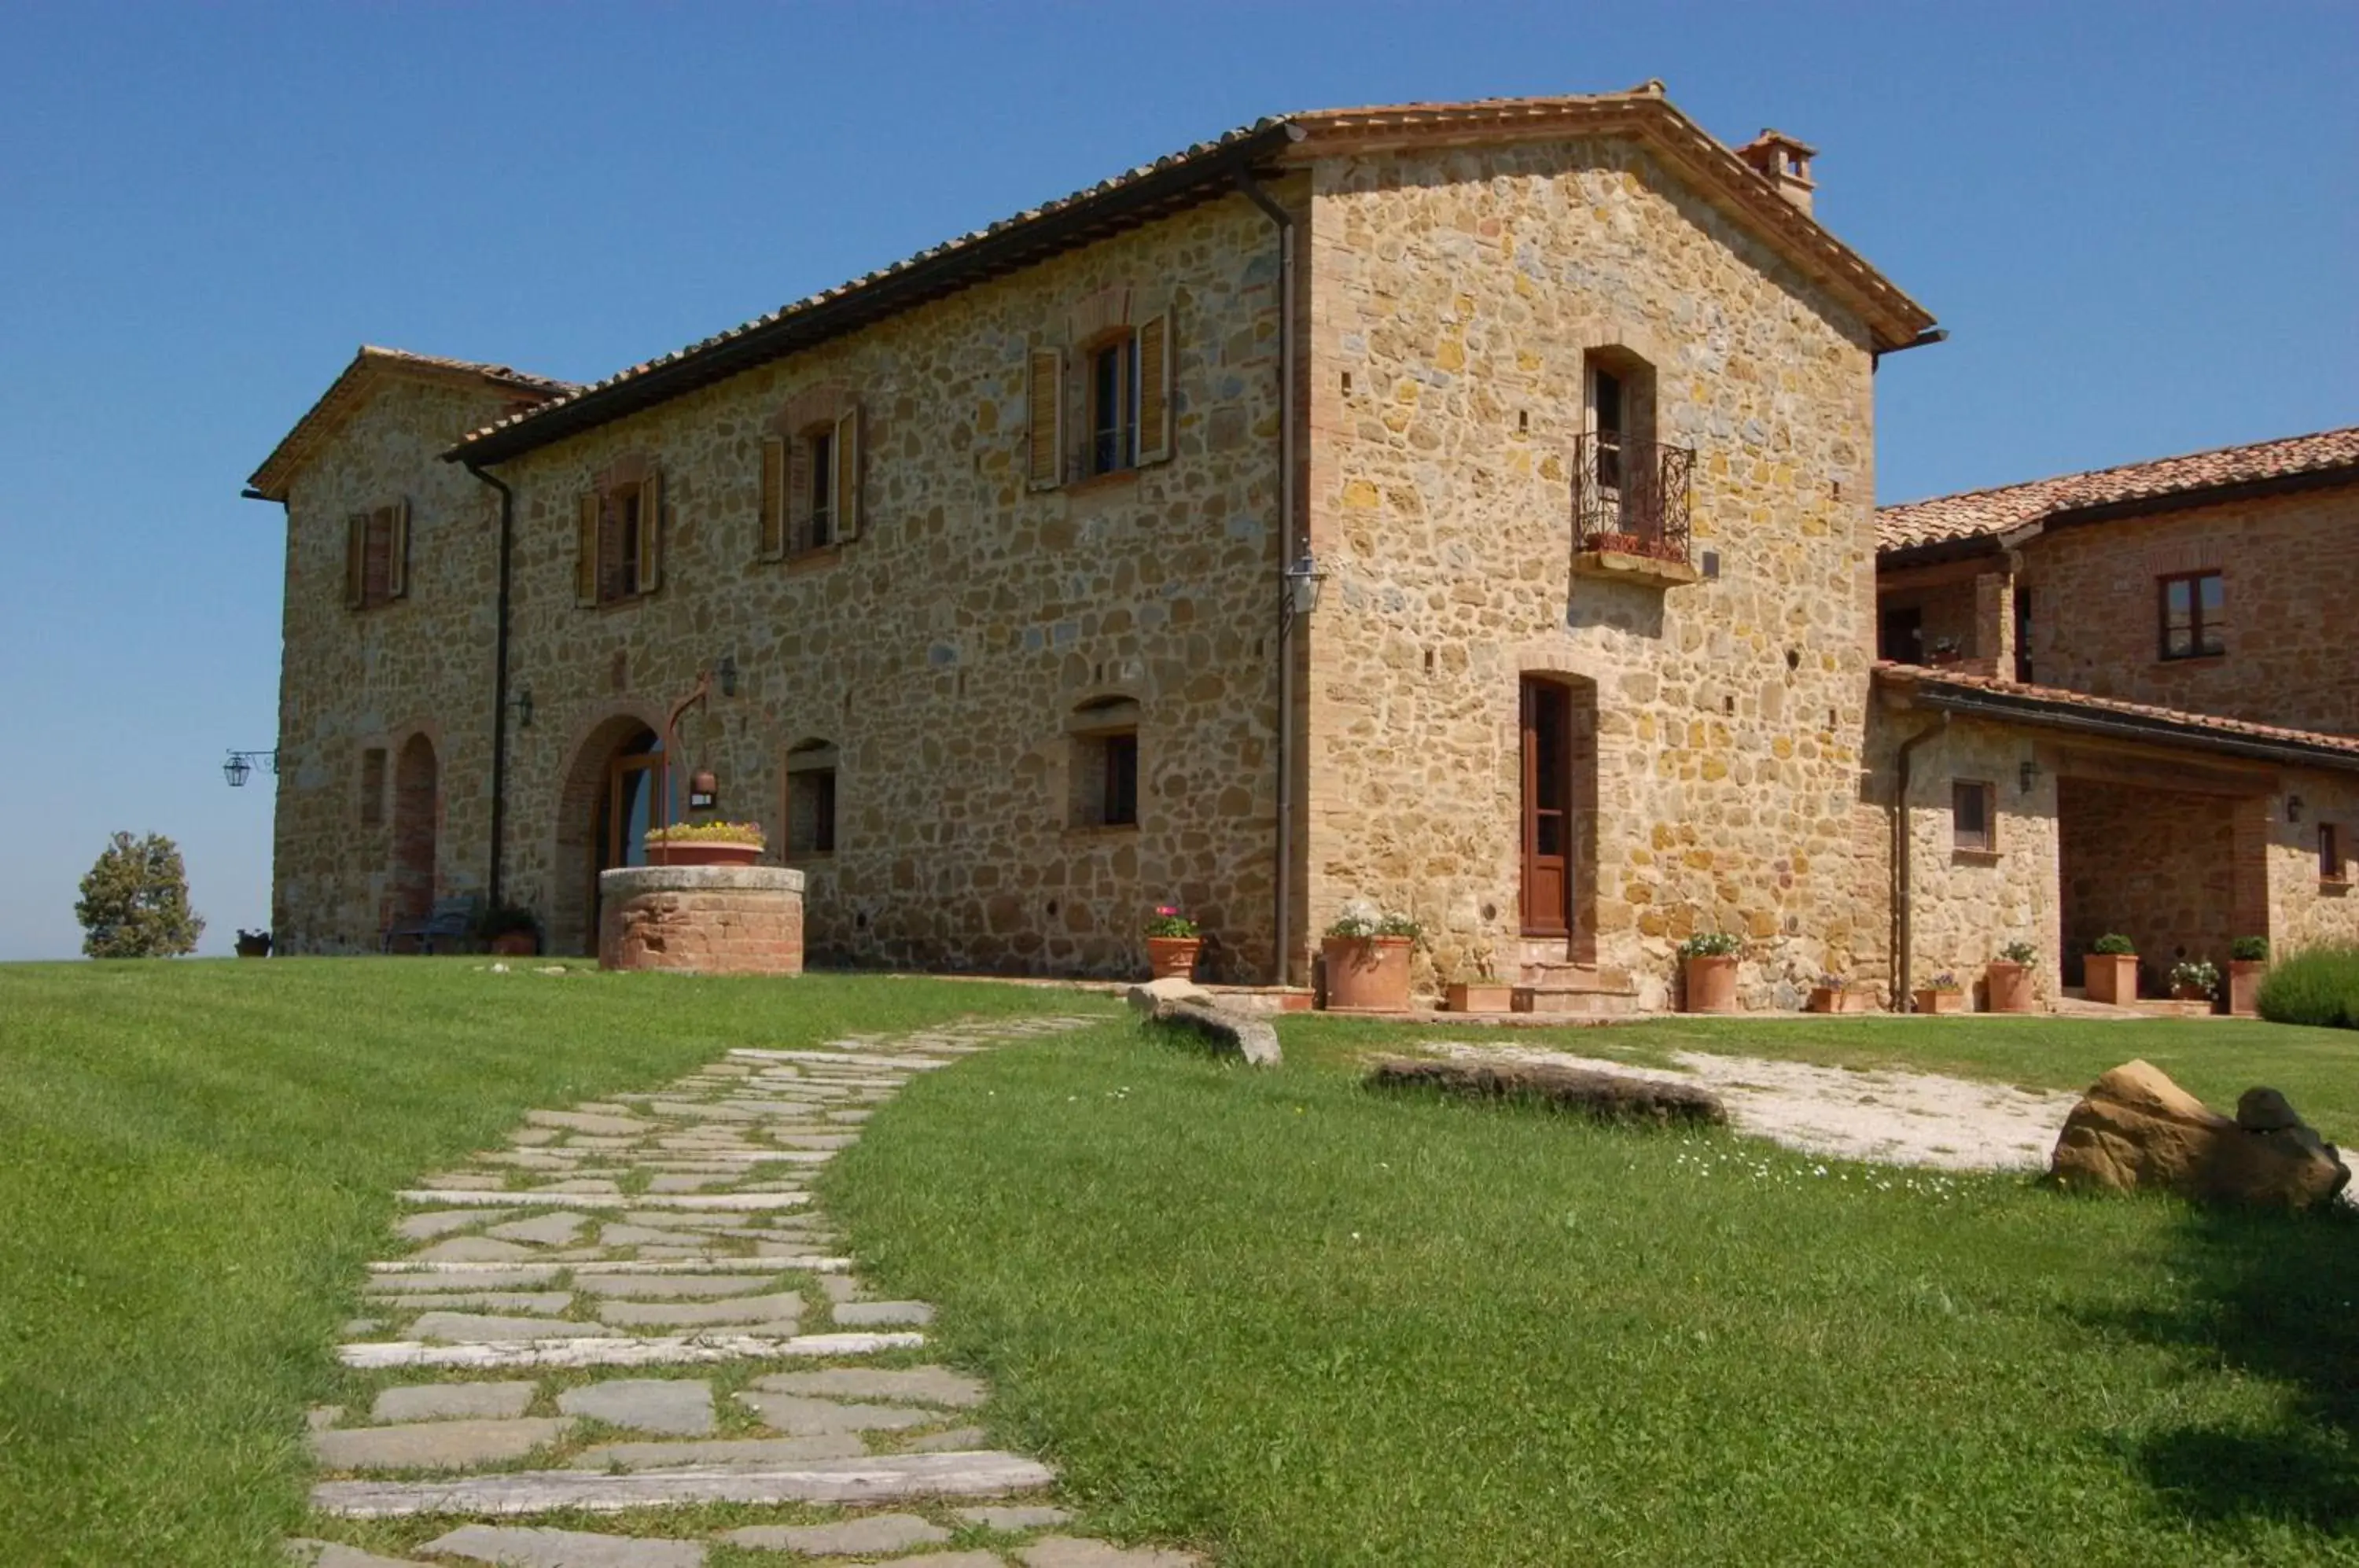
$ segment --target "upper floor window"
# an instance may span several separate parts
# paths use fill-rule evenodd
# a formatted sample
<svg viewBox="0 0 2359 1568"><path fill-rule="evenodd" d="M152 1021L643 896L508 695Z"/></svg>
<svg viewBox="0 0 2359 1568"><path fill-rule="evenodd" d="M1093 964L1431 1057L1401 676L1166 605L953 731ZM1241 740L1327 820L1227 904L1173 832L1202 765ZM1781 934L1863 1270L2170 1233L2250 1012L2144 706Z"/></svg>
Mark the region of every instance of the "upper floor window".
<svg viewBox="0 0 2359 1568"><path fill-rule="evenodd" d="M407 597L408 584L409 509L406 499L368 511L352 514L347 520L345 572L345 603L353 609L374 608Z"/></svg>
<svg viewBox="0 0 2359 1568"><path fill-rule="evenodd" d="M761 508L763 557L772 560L819 551L857 536L861 522L861 406L840 389L822 388L797 396L764 442Z"/></svg>
<svg viewBox="0 0 2359 1568"><path fill-rule="evenodd" d="M1034 488L1049 488L1070 480L1123 473L1167 461L1173 455L1173 349L1171 315L1167 311L1130 323L1127 290L1112 290L1093 299L1087 310L1076 313L1091 330L1077 339L1076 365L1069 372L1066 350L1053 345L1031 350L1027 363L1027 478ZM1078 417L1082 439L1068 448L1069 409Z"/></svg>
<svg viewBox="0 0 2359 1568"><path fill-rule="evenodd" d="M2224 652L2224 585L2222 572L2212 571L2168 575L2158 580L2160 628L2160 658L2169 659L2221 655Z"/></svg>
<svg viewBox="0 0 2359 1568"><path fill-rule="evenodd" d="M646 596L659 587L662 532L662 498L659 474L642 463L622 465L578 501L576 582L577 603L590 606L607 605Z"/></svg>

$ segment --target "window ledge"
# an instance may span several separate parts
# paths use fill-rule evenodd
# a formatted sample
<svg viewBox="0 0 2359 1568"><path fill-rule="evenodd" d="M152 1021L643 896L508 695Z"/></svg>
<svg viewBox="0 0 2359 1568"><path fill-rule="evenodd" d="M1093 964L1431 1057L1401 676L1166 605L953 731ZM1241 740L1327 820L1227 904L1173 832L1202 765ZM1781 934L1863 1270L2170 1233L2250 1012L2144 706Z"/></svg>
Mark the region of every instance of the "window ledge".
<svg viewBox="0 0 2359 1568"><path fill-rule="evenodd" d="M2318 885L2321 896L2342 897L2349 895L2354 884L2348 878L2321 878Z"/></svg>
<svg viewBox="0 0 2359 1568"><path fill-rule="evenodd" d="M594 608L597 613L603 615L636 608L653 595L642 593L635 593L600 602Z"/></svg>
<svg viewBox="0 0 2359 1568"><path fill-rule="evenodd" d="M1574 572L1580 575L1634 583L1660 588L1693 584L1702 580L1702 572L1687 561L1633 552L1600 550L1579 551L1574 558Z"/></svg>
<svg viewBox="0 0 2359 1568"><path fill-rule="evenodd" d="M1138 823L1100 824L1083 823L1069 825L1062 831L1066 838L1082 838L1114 836L1135 834L1139 831Z"/></svg>
<svg viewBox="0 0 2359 1568"><path fill-rule="evenodd" d="M2159 656L2154 662L2158 665L2167 667L2211 666L2223 663L2229 655L2224 651L2215 653L2181 655L2178 656L2165 655Z"/></svg>
<svg viewBox="0 0 2359 1568"><path fill-rule="evenodd" d="M1061 489L1068 495L1083 495L1136 484L1140 471L1134 467L1089 475L1064 485Z"/></svg>
<svg viewBox="0 0 2359 1568"><path fill-rule="evenodd" d="M1953 847L1951 856L1953 864L1973 866L1994 866L2002 863L2004 854L1998 850Z"/></svg>
<svg viewBox="0 0 2359 1568"><path fill-rule="evenodd" d="M842 546L839 541L793 553L782 558L788 575L832 567L841 560Z"/></svg>

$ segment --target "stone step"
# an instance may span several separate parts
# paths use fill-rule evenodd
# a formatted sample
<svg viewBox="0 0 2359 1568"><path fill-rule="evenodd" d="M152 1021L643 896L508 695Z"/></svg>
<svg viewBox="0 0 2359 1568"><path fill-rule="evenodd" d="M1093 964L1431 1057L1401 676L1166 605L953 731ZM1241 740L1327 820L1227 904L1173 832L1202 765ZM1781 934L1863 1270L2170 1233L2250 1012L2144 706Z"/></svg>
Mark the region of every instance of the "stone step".
<svg viewBox="0 0 2359 1568"><path fill-rule="evenodd" d="M1527 963L1523 965L1520 983L1529 986L1572 990L1585 990L1621 995L1635 995L1636 985L1627 971L1560 960L1545 963Z"/></svg>
<svg viewBox="0 0 2359 1568"><path fill-rule="evenodd" d="M418 1341L353 1342L337 1347L342 1365L360 1370L436 1367L490 1369L686 1365L725 1361L853 1356L924 1345L926 1335L916 1332L802 1334L790 1336L721 1334L685 1335L540 1338L464 1344L432 1344Z"/></svg>
<svg viewBox="0 0 2359 1568"><path fill-rule="evenodd" d="M1609 991L1593 988L1526 985L1514 987L1511 992L1511 1007L1514 1012L1572 1017L1608 1018L1633 1016L1638 1011L1635 991Z"/></svg>
<svg viewBox="0 0 2359 1568"><path fill-rule="evenodd" d="M933 1497L998 1497L1053 1485L1055 1474L1041 1463L1003 1451L969 1451L811 1460L769 1466L705 1466L615 1475L577 1471L522 1471L439 1480L397 1482L331 1481L314 1486L311 1503L323 1513L348 1518L389 1518L437 1514L512 1517L571 1509L600 1513L707 1503L774 1504L791 1503L851 1504Z"/></svg>

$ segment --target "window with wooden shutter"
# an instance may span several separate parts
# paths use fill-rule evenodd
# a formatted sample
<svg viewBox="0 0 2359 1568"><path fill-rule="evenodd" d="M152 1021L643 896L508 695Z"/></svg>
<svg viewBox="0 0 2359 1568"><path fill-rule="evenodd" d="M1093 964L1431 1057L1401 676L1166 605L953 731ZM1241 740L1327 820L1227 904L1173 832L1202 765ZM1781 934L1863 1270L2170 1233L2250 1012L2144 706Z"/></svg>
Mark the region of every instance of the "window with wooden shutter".
<svg viewBox="0 0 2359 1568"><path fill-rule="evenodd" d="M788 482L788 553L792 554L814 549L815 463L814 440L809 432L797 435L789 443Z"/></svg>
<svg viewBox="0 0 2359 1568"><path fill-rule="evenodd" d="M393 600L406 598L408 591L409 506L405 497L386 509L386 599Z"/></svg>
<svg viewBox="0 0 2359 1568"><path fill-rule="evenodd" d="M1137 399L1136 462L1141 465L1169 461L1173 454L1173 360L1170 315L1169 311L1154 316L1139 326L1136 335Z"/></svg>
<svg viewBox="0 0 2359 1568"><path fill-rule="evenodd" d="M840 540L857 537L860 522L860 455L859 408L856 404L845 409L835 421L833 434L835 537Z"/></svg>
<svg viewBox="0 0 2359 1568"><path fill-rule="evenodd" d="M787 552L787 500L788 479L788 441L782 436L771 435L763 440L760 506L760 557L765 560L777 560Z"/></svg>
<svg viewBox="0 0 2359 1568"><path fill-rule="evenodd" d="M586 607L597 605L601 600L600 551L603 511L601 495L593 492L580 497L577 508L577 553L575 584L577 604Z"/></svg>
<svg viewBox="0 0 2359 1568"><path fill-rule="evenodd" d="M660 584L662 517L660 474L651 474L637 486L638 516L635 578L631 591L641 595L655 593Z"/></svg>
<svg viewBox="0 0 2359 1568"><path fill-rule="evenodd" d="M366 551L369 519L366 513L355 513L347 517L345 575L345 603L348 608L361 609L366 604L365 590Z"/></svg>
<svg viewBox="0 0 2359 1568"><path fill-rule="evenodd" d="M1028 363L1027 406L1027 481L1035 488L1056 486L1061 481L1063 354L1058 348L1032 350Z"/></svg>

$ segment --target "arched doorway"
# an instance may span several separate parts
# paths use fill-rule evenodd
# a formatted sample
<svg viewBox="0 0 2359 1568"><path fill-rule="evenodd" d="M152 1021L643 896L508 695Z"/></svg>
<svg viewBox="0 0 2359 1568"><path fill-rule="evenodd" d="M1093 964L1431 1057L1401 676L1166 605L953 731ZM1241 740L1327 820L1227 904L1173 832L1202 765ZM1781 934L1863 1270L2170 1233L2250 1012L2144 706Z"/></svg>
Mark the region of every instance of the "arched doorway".
<svg viewBox="0 0 2359 1568"><path fill-rule="evenodd" d="M421 926L430 916L435 895L438 827L439 765L431 742L423 734L411 736L397 756L394 772L388 928Z"/></svg>
<svg viewBox="0 0 2359 1568"><path fill-rule="evenodd" d="M553 950L593 953L598 943L598 874L612 867L647 864L643 834L663 819L663 747L660 736L638 718L625 714L594 730L579 750L560 803L558 852L548 927Z"/></svg>

